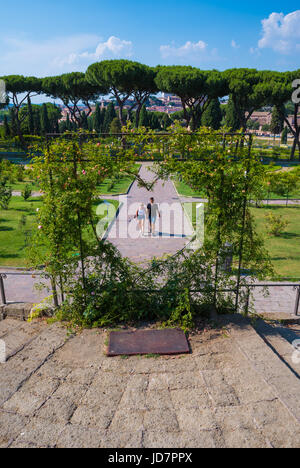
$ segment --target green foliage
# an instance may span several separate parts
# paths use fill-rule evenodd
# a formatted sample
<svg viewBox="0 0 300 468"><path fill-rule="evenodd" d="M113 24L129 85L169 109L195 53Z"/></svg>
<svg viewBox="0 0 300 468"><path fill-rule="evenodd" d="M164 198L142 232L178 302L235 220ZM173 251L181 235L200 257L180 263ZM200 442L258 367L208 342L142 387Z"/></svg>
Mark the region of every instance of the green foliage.
<svg viewBox="0 0 300 468"><path fill-rule="evenodd" d="M5 115L4 118L4 136L5 138L9 138L10 134L10 128L9 128L7 115Z"/></svg>
<svg viewBox="0 0 300 468"><path fill-rule="evenodd" d="M42 134L46 134L50 132L50 124L48 116L47 107L45 103L43 103L41 113L41 130Z"/></svg>
<svg viewBox="0 0 300 468"><path fill-rule="evenodd" d="M20 112L22 108L24 102L30 98L34 94L40 94L42 91L42 80L38 78L32 77L25 77L21 75L10 75L8 76L0 77L6 82L6 89L9 99L13 103L13 107L11 109L11 132L13 136L17 135L19 139L21 144L25 146L25 143L23 139L23 134L21 126L23 120L28 114L24 115L24 110L23 113L23 117L20 116Z"/></svg>
<svg viewBox="0 0 300 468"><path fill-rule="evenodd" d="M208 127L215 130L219 130L220 126L221 126L222 116L219 99L213 99L203 113L201 120L201 125Z"/></svg>
<svg viewBox="0 0 300 468"><path fill-rule="evenodd" d="M24 201L26 201L30 198L32 194L32 190L31 185L27 184L26 184L24 188L24 190L22 190L21 195L23 197Z"/></svg>
<svg viewBox="0 0 300 468"><path fill-rule="evenodd" d="M299 171L294 170L292 171L281 172L273 173L269 174L269 185L270 191L280 196L284 196L288 197L291 192L299 187L300 183Z"/></svg>
<svg viewBox="0 0 300 468"><path fill-rule="evenodd" d="M127 60L105 60L89 66L86 73L86 80L93 85L102 89L106 89L106 94L112 94L116 100L119 107L119 118L121 126L125 124L123 109L126 102L131 95L134 99L135 103L133 107L137 107L137 112L138 116L141 109L152 92L156 92L157 88L154 80L155 76L155 72L152 68L140 63Z"/></svg>
<svg viewBox="0 0 300 468"><path fill-rule="evenodd" d="M77 325L92 326L110 326L122 322L133 322L141 320L155 320L164 321L168 324L178 324L187 328L191 326L196 315L203 314L206 306L212 302L212 287L201 284L211 280L211 262L204 257L194 254L185 256L181 254L165 260L154 260L146 271L122 257L110 243L99 245L93 253L93 260L89 260L88 269L93 272L86 278L86 288L84 289L74 275L68 278L65 290L70 293L70 299L65 302L60 313L60 317L65 320L71 321ZM202 296L190 293L191 288L202 289ZM197 272L192 281L190 277L192 271Z"/></svg>
<svg viewBox="0 0 300 468"><path fill-rule="evenodd" d="M270 128L271 133L276 134L280 134L282 131L284 123L284 116L285 110L283 109L278 110L278 106L274 106L273 108L271 121Z"/></svg>
<svg viewBox="0 0 300 468"><path fill-rule="evenodd" d="M48 96L61 99L69 111L73 122L77 124L81 129L84 121L84 118L78 106L81 101L85 106L89 108L89 115L91 112L90 102L96 102L101 94L106 94L106 90L98 86L94 86L86 81L85 73L78 72L74 72L61 75L62 76L47 77L43 79L42 84L43 92Z"/></svg>
<svg viewBox="0 0 300 468"><path fill-rule="evenodd" d="M93 125L94 130L98 133L100 133L102 122L102 117L100 108L99 103L97 103L94 115L93 116L94 120Z"/></svg>
<svg viewBox="0 0 300 468"><path fill-rule="evenodd" d="M30 98L29 96L27 100L28 114L28 124L29 134L32 135L34 134L34 123L32 107Z"/></svg>
<svg viewBox="0 0 300 468"><path fill-rule="evenodd" d="M271 274L272 268L261 238L256 232L249 206L256 188L264 179L265 173L258 158L250 155L247 145L247 139L242 135L224 137L217 132L205 128L192 135L178 124L171 128L168 139L155 137L155 132L142 127L135 129L129 124L122 129L123 139L109 137L97 142L81 133L54 140L47 146L42 148L43 157L35 157L33 167L44 195L43 204L39 212L36 229L29 251L33 267L45 263L47 273L58 286L62 284L65 300L59 312L59 318L81 326L105 326L117 323L141 320L160 320L169 325L178 324L186 328L192 324L196 316L208 314L212 303L221 312L233 311L234 307L232 296L223 293L224 289L234 289L236 285L235 277L219 268L222 245L229 241L233 247L233 255L240 258L242 266L248 266L250 273L246 280L241 279L242 285ZM207 235L202 249L193 253L181 252L172 257L156 259L145 269L122 257L115 247L98 239L93 202L97 196L97 186L108 177L112 180L121 172L135 175L140 185L149 190L153 189L155 182L150 182L135 174L135 162L141 156L146 160L160 159L156 169L158 177L165 178L177 173L194 189L206 189L209 201L206 222ZM173 157L185 156L185 161ZM242 293L241 304L246 300ZM240 243L243 234L243 249Z"/></svg>
<svg viewBox="0 0 300 468"><path fill-rule="evenodd" d="M4 178L0 178L0 207L5 210L8 210L9 203L11 199L12 195L12 193L11 188L7 185L8 179L7 177L2 177Z"/></svg>
<svg viewBox="0 0 300 468"><path fill-rule="evenodd" d="M285 126L282 132L281 139L281 144L287 145L285 144L287 144L288 136L288 128L286 127Z"/></svg>
<svg viewBox="0 0 300 468"><path fill-rule="evenodd" d="M112 122L116 117L115 107L114 106L112 102L110 102L108 106L105 110L103 125L102 130L103 133L110 133L110 126Z"/></svg>
<svg viewBox="0 0 300 468"><path fill-rule="evenodd" d="M270 212L265 216L267 223L267 229L269 234L277 237L281 235L282 234L289 223L288 221L283 219L282 216L274 214L275 213Z"/></svg>
<svg viewBox="0 0 300 468"><path fill-rule="evenodd" d="M226 95L226 83L221 73L215 70L209 71L203 71L190 66L159 66L157 69L157 75L155 81L159 90L174 94L180 97L182 102L184 113L184 117L190 126L192 131L196 130L200 124L202 114L208 106L211 100Z"/></svg>
<svg viewBox="0 0 300 468"><path fill-rule="evenodd" d="M148 113L145 105L143 105L139 118L138 126L141 127L147 127L149 126L149 122Z"/></svg>
<svg viewBox="0 0 300 468"><path fill-rule="evenodd" d="M234 108L239 122L238 127L243 129L245 131L247 127L247 122L255 110L260 108L267 104L269 99L268 88L268 76L266 72L259 71L252 69L232 69L224 71L224 76L227 82L227 90L231 97L234 104Z"/></svg>
<svg viewBox="0 0 300 468"><path fill-rule="evenodd" d="M247 124L247 128L251 130L259 130L260 126L259 121L254 121L256 120L249 119L248 123Z"/></svg>
<svg viewBox="0 0 300 468"><path fill-rule="evenodd" d="M240 127L240 122L235 108L235 104L232 98L232 96L230 96L228 103L226 106L225 117L225 125L233 131L237 131Z"/></svg>
<svg viewBox="0 0 300 468"><path fill-rule="evenodd" d="M113 134L120 134L121 132L121 127L119 119L116 116L112 121L110 125L110 133Z"/></svg>

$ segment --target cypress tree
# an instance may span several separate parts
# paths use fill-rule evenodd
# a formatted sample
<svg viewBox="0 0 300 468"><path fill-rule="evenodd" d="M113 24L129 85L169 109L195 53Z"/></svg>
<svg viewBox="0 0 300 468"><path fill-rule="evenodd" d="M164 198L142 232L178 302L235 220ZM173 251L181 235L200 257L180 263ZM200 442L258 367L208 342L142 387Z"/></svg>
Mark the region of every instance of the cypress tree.
<svg viewBox="0 0 300 468"><path fill-rule="evenodd" d="M67 130L67 126L66 121L61 121L59 124L59 132L57 133L65 133Z"/></svg>
<svg viewBox="0 0 300 468"><path fill-rule="evenodd" d="M4 118L4 134L5 138L9 138L10 134L10 129L8 123L7 115L5 113Z"/></svg>
<svg viewBox="0 0 300 468"><path fill-rule="evenodd" d="M140 127L145 126L143 127L147 127L149 126L149 122L148 113L144 104L141 109L140 115L139 118L139 124L138 126Z"/></svg>
<svg viewBox="0 0 300 468"><path fill-rule="evenodd" d="M34 125L33 112L31 102L31 100L29 96L27 101L28 111L28 126L29 134L32 135L34 134Z"/></svg>
<svg viewBox="0 0 300 468"><path fill-rule="evenodd" d="M285 127L284 128L281 135L281 143L286 145L287 144L288 134L288 129L289 128Z"/></svg>
<svg viewBox="0 0 300 468"><path fill-rule="evenodd" d="M226 107L225 124L227 127L231 128L232 131L236 131L240 129L240 124L234 103L231 96L230 97L228 103Z"/></svg>
<svg viewBox="0 0 300 468"><path fill-rule="evenodd" d="M82 129L87 130L88 130L88 122L86 113L83 111L81 115L82 115Z"/></svg>
<svg viewBox="0 0 300 468"><path fill-rule="evenodd" d="M54 133L59 133L59 123L58 119L55 120L54 129Z"/></svg>
<svg viewBox="0 0 300 468"><path fill-rule="evenodd" d="M170 118L168 114L164 113L164 114L161 121L162 126L164 130L168 130L166 129L172 124L172 120Z"/></svg>
<svg viewBox="0 0 300 468"><path fill-rule="evenodd" d="M49 121L47 107L45 103L42 105L41 114L41 130L43 134L49 133L50 131L50 123Z"/></svg>
<svg viewBox="0 0 300 468"><path fill-rule="evenodd" d="M67 131L71 131L72 129L71 121L70 120L69 113L67 113L66 122L66 129Z"/></svg>
<svg viewBox="0 0 300 468"><path fill-rule="evenodd" d="M110 126L110 133L113 134L117 134L121 133L121 125L118 117L115 117L111 123Z"/></svg>
<svg viewBox="0 0 300 468"><path fill-rule="evenodd" d="M93 126L94 130L98 133L100 133L101 127L101 111L99 103L97 103L96 106L96 108L94 116L94 124Z"/></svg>
<svg viewBox="0 0 300 468"><path fill-rule="evenodd" d="M16 122L15 113L13 108L11 108L10 111L10 116L11 128L11 132L10 132L12 136L16 136L17 134L17 126Z"/></svg>
<svg viewBox="0 0 300 468"><path fill-rule="evenodd" d="M34 134L39 135L41 134L41 115L40 110L37 106L36 108L34 108L33 116L34 126Z"/></svg>
<svg viewBox="0 0 300 468"><path fill-rule="evenodd" d="M114 118L117 117L114 106L112 102L110 102L106 110L103 125L103 133L109 133L110 131L110 125Z"/></svg>
<svg viewBox="0 0 300 468"><path fill-rule="evenodd" d="M203 113L201 121L201 125L212 128L212 129L217 130L220 128L222 119L222 114L219 100L217 99L213 99Z"/></svg>
<svg viewBox="0 0 300 468"><path fill-rule="evenodd" d="M104 123L106 112L106 110L104 106L101 110L101 119L100 132L104 132Z"/></svg>
<svg viewBox="0 0 300 468"><path fill-rule="evenodd" d="M282 133L281 132L283 128L283 122L282 109L280 113L280 109L276 105L273 107L272 116L270 127L270 131L275 135L276 134Z"/></svg>
<svg viewBox="0 0 300 468"><path fill-rule="evenodd" d="M151 129L156 130L160 130L161 128L160 122L158 117L156 113L154 112L150 112L148 113L149 121L149 125Z"/></svg>

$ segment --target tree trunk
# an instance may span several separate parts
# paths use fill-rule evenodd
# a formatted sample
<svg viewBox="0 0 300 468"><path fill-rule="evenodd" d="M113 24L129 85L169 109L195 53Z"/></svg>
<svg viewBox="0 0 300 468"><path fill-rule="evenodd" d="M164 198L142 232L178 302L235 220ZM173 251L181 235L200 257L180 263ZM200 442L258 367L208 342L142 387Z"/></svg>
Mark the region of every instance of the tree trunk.
<svg viewBox="0 0 300 468"><path fill-rule="evenodd" d="M290 159L291 161L294 160L296 147L296 138L294 137L293 145L291 150Z"/></svg>
<svg viewBox="0 0 300 468"><path fill-rule="evenodd" d="M300 138L299 140L300 134L300 128L298 128L296 139L296 142L298 146L299 152L299 162L300 160Z"/></svg>

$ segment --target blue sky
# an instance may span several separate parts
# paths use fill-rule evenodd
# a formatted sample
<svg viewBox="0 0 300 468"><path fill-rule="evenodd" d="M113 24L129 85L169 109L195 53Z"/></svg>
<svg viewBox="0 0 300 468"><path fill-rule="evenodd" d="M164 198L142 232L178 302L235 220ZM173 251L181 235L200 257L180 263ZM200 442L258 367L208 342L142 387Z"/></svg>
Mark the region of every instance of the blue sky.
<svg viewBox="0 0 300 468"><path fill-rule="evenodd" d="M299 68L300 44L300 19L299 0L283 2L276 1L244 2L239 1L215 2L192 0L178 1L162 0L141 1L131 0L84 0L52 0L51 2L15 0L1 5L0 56L0 75L17 73L27 75L43 76L78 70L84 71L90 63L107 58L128 58L152 65L160 64L188 64L205 69L217 68L221 70L232 67L250 67L282 70Z"/></svg>

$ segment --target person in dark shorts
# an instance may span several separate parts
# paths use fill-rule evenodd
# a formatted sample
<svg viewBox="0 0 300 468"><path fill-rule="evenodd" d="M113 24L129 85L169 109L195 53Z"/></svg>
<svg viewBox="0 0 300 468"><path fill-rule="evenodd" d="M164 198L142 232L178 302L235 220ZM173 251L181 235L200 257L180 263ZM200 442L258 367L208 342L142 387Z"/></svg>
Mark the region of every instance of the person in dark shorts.
<svg viewBox="0 0 300 468"><path fill-rule="evenodd" d="M147 206L148 215L149 225L149 232L151 235L155 235L155 225L157 217L157 216L161 217L159 209L157 202L156 204L153 197L152 198L151 196L150 201Z"/></svg>

